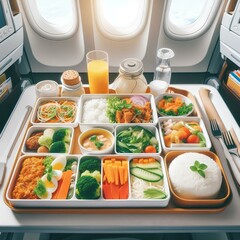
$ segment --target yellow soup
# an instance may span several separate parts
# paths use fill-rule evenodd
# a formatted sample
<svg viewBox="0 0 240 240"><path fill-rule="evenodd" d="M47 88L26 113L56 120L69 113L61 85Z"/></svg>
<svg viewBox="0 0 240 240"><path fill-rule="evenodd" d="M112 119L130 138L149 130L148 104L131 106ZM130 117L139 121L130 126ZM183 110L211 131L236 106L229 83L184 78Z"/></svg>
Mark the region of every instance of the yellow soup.
<svg viewBox="0 0 240 240"><path fill-rule="evenodd" d="M102 134L94 134L96 135L92 135L84 139L82 144L84 148L90 151L99 151L104 150L110 147L112 143L111 141L106 135Z"/></svg>

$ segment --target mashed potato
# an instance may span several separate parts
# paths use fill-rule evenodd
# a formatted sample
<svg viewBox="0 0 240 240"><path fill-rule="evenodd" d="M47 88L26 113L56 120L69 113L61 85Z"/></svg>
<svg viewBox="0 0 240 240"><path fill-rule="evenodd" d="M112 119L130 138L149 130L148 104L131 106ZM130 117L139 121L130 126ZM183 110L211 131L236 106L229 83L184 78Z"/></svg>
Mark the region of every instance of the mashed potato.
<svg viewBox="0 0 240 240"><path fill-rule="evenodd" d="M222 176L221 171L219 167L215 161L209 157L203 154L197 153L184 153L175 158L171 163L169 167L169 174L172 186L173 186L174 190L180 197L184 198L199 199L214 198L218 193L220 189L222 182ZM205 178L201 176L198 172L195 172L190 169L190 166L193 166L196 160L207 165L207 167L204 171L205 175Z"/></svg>

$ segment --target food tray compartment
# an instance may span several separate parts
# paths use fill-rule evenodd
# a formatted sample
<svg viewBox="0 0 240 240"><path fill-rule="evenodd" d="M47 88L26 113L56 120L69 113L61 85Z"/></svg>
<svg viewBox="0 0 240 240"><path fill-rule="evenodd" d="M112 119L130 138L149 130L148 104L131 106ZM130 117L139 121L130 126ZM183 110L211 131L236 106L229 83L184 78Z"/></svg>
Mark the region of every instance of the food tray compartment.
<svg viewBox="0 0 240 240"><path fill-rule="evenodd" d="M170 198L170 192L166 176L166 173L162 158L160 156L156 156L152 157L157 160L156 161L160 163L164 177L163 178L164 191L166 192L166 199L133 199L131 196L131 192L129 168L129 164L133 158L129 156L118 156L114 155L96 156L91 155L87 156L67 155L66 157L69 161L69 159L74 159L78 162L77 171L76 175L74 176L75 181L74 188L72 192L73 194L70 199L16 199L12 197L12 194L22 167L23 162L27 159L32 157L37 158L43 158L47 156L45 155L24 155L18 159L14 170L9 183L6 193L6 197L9 202L13 207L22 208L63 208L79 208L98 207L111 208L118 207L122 208L127 207L133 207L137 208L142 207L159 207L159 208L167 206ZM103 176L104 171L103 168L103 162L108 159L113 159L114 157L117 161L121 159L127 162L127 166L128 174L127 178L128 186L128 197L125 199L106 199L103 195L103 185L104 181ZM101 178L100 185L101 193L99 199L78 199L76 196L76 187L79 176L80 177L78 169L79 169L79 163L83 162L87 158L96 158L100 160L101 166ZM47 155L56 158L59 157L64 157L63 155ZM136 156L136 157L142 158L142 156ZM150 158L153 156L147 156Z"/></svg>
<svg viewBox="0 0 240 240"><path fill-rule="evenodd" d="M43 126L45 126L45 124L52 124L58 126L69 126L76 127L78 126L79 110L79 98L69 97L43 97L39 98L35 104L35 105L31 119L31 121L32 125ZM75 118L72 122L65 122L61 121L57 122L37 122L37 114L39 106L45 102L49 102L52 101L57 101L55 102L64 101L72 101L76 103L76 107Z"/></svg>
<svg viewBox="0 0 240 240"><path fill-rule="evenodd" d="M72 151L74 136L74 128L72 127L62 127L51 125L47 125L49 126L32 126L28 129L24 140L22 146L22 153L25 154L38 154L37 151L38 150L32 150L27 148L26 143L26 142L32 135L33 134L39 132L45 132L43 131L47 129L51 129L55 132L60 129L67 129L67 131L71 131L70 136L70 142L67 142L67 143L69 147L68 151L62 154L70 154ZM59 154L61 153L57 153L55 154ZM48 154L50 153L45 153ZM48 141L47 139L46 141ZM42 152L41 154L43 154Z"/></svg>
<svg viewBox="0 0 240 240"><path fill-rule="evenodd" d="M177 150L182 150L193 151L198 150L203 151L210 150L210 149L212 145L209 137L204 123L203 120L197 117L160 117L159 120L159 124L158 124L160 136L160 140L162 144L163 152L166 153L170 151ZM187 123L188 122L195 122L199 123L200 127L201 127L203 136L205 137L206 142L206 146L204 147L199 146L199 144L185 143L175 144L171 145L173 146L167 147L164 140L164 138L162 126L163 122L170 120L168 119L172 119L174 123L175 122L183 121Z"/></svg>
<svg viewBox="0 0 240 240"><path fill-rule="evenodd" d="M8 185L6 193L6 197L10 204L14 206L15 207L25 207L29 208L42 207L50 207L54 208L61 207L70 207L71 205L72 199L73 197L70 199L58 199L54 200L50 199L16 199L12 197L12 193L16 184L19 175L25 160L31 158L35 158L34 160L41 158L45 158L47 156L46 155L23 155L18 159L14 169ZM61 158L65 157L68 162L70 159L74 159L77 163L78 166L79 160L79 156L73 155L65 155L67 156L59 155L49 155L48 156L51 156L55 159L60 157ZM71 196L75 195L74 188L74 183L76 179L76 175L75 171L77 171L77 166L76 166L72 173L72 179L71 183L73 188L71 190L72 191ZM29 180L31 180L33 176L28 176ZM25 182L26 186L27 185L31 184L29 182ZM39 172L39 165L37 169ZM29 171L26 172L29 174ZM60 184L59 182L58 180L58 184ZM41 176L44 175L43 173ZM70 187L69 188L68 190L70 190Z"/></svg>
<svg viewBox="0 0 240 240"><path fill-rule="evenodd" d="M173 200L178 206L188 208L194 208L192 207L202 208L206 207L213 208L219 207L225 204L226 202L230 197L231 193L229 184L225 173L220 160L216 154L210 151L193 151L195 152L203 154L209 157L215 161L219 167L221 171L222 175L222 184L220 190L218 194L215 198L209 199L211 198L203 199L197 199L183 198L177 194L172 185L171 182L169 174L169 166L172 161L178 156L184 153L186 153L186 151L171 151L165 156L164 161L167 177L169 184L170 189L172 198Z"/></svg>
<svg viewBox="0 0 240 240"><path fill-rule="evenodd" d="M158 129L154 126L148 126L139 124L137 125L133 125L125 124L127 125L116 126L115 131L115 152L116 154L127 155L141 155L145 156L149 154L156 155L162 154L161 153L162 149L161 145L160 140ZM117 137L118 133L124 130L126 130L130 127L132 128L136 127L138 126L145 129L153 134L157 141L158 151L157 149L156 153L126 153L118 152L117 149ZM150 143L149 145L151 145Z"/></svg>
<svg viewBox="0 0 240 240"><path fill-rule="evenodd" d="M184 117L185 116L191 115L194 110L194 106L192 100L188 97L184 95L175 93L166 93L168 92L164 93L155 98L155 101L157 112L159 115L160 116L168 116L175 117L172 113L171 116L169 112L172 111L176 114L177 117L180 116ZM163 100L165 103L164 106L167 106L167 105L169 101L164 101L164 97L169 97L173 99L174 102L178 97L179 100L179 97L186 106L187 106L191 105L192 107L190 110L189 108L187 112L185 107L185 112L187 113L182 114L179 112L180 110L176 113L176 112L172 110L175 108L170 109L169 107L171 107L168 105L168 109L167 113L161 113L158 107L159 103L159 102ZM177 107L176 101L174 106Z"/></svg>
<svg viewBox="0 0 240 240"><path fill-rule="evenodd" d="M170 192L166 176L166 173L162 158L159 156L146 156L143 158L152 158L156 159L156 161L160 163L162 169L163 175L163 182L164 190L166 194L166 198L162 199L136 199L132 198L131 193L131 187L130 183L131 179L129 172L129 163L133 160L132 156L109 155L101 156L96 156L90 155L92 156L82 156L80 160L80 165L83 160L89 158L95 158L101 160L101 194L99 199L79 199L76 197L77 200L73 203L74 207L102 207L111 208L118 207L122 208L127 207L133 207L137 208L142 207L165 207L168 205L170 198ZM121 160L128 162L128 185L129 193L127 199L106 199L103 192L103 185L107 179L104 179L104 173L103 161L110 160L115 158L117 162ZM78 174L76 184L81 175L80 171ZM133 157L136 158L142 158L142 156L141 155Z"/></svg>
<svg viewBox="0 0 240 240"><path fill-rule="evenodd" d="M85 102L92 99L107 99L113 97L125 98L135 96L142 96L149 100L151 105L152 113L152 121L149 123L142 123L140 124L147 125L157 125L158 119L156 108L153 95L149 94L129 94L125 95L121 94L83 94L80 99L80 105L79 103L80 109L79 122L81 131L83 132L87 129L97 127L102 127L110 130L113 131L114 127L118 125L123 125L123 123L102 123L98 122L94 123L84 123L83 121L84 107L83 107ZM95 118L104 110L100 109L98 113L95 110L97 108L94 108L94 115L93 118ZM137 124L135 123L127 123L130 124Z"/></svg>

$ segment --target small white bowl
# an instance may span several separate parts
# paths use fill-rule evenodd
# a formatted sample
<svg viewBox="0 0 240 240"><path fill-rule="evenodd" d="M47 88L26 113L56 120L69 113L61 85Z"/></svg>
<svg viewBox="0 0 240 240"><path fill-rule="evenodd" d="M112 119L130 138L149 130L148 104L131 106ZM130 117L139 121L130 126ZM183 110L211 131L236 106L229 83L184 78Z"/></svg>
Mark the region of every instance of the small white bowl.
<svg viewBox="0 0 240 240"><path fill-rule="evenodd" d="M109 154L113 152L114 148L114 138L113 134L109 131L105 129L101 128L91 128L93 129L89 129L80 134L79 138L78 139L78 143L82 154ZM84 147L83 146L83 141L87 138L93 135L97 135L95 134L101 134L105 135L108 139L109 137L111 141L111 143L110 147L107 148L102 150L89 150Z"/></svg>
<svg viewBox="0 0 240 240"><path fill-rule="evenodd" d="M193 112L194 108L194 106L191 100L187 97L183 95L174 93L166 93L162 94L155 98L155 101L157 112L160 114L158 115L165 116L177 117L182 116L188 116ZM161 113L160 112L158 108L158 104L164 97L165 96L169 96L174 98L179 97L184 101L186 105L192 104L192 110L187 113L188 114L180 115L173 116L171 115L165 115Z"/></svg>

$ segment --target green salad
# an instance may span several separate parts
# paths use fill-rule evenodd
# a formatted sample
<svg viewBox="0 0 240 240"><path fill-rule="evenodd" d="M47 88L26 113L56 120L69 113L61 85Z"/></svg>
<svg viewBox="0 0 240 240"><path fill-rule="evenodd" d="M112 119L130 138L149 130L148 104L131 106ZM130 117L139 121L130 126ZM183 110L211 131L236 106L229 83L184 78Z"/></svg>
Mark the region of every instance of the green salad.
<svg viewBox="0 0 240 240"><path fill-rule="evenodd" d="M134 127L130 127L126 129L121 131L117 134L116 141L116 148L117 152L122 153L157 153L158 151L158 142L154 134L148 130L140 126L136 126Z"/></svg>

